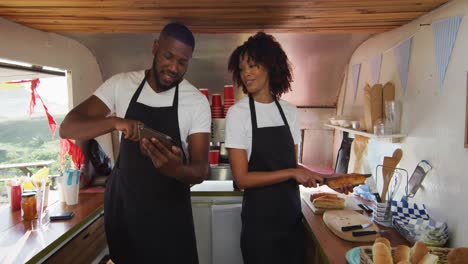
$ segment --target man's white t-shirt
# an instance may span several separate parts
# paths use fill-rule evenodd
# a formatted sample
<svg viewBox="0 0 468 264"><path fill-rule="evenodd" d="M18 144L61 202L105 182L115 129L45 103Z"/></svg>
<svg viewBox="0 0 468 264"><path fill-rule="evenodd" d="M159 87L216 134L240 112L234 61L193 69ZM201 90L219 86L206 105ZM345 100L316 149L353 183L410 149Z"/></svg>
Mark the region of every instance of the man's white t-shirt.
<svg viewBox="0 0 468 264"><path fill-rule="evenodd" d="M185 79L179 85L179 96L178 111L179 125L182 147L187 155L188 136L195 133L211 133L211 114L209 102L203 94ZM130 101L144 77L145 70L133 72L121 73L113 76L107 80L93 93L118 117L124 118ZM164 92L156 93L146 81L137 102L153 107L166 107L172 105L174 97L175 89L170 89Z"/></svg>
<svg viewBox="0 0 468 264"><path fill-rule="evenodd" d="M249 97L245 96L229 109L226 119L225 138L225 147L228 148L245 149L247 152L248 160L250 160L252 145L252 124L249 103ZM257 127L273 127L285 125L275 101L267 104L255 102L255 106L257 121ZM283 100L278 100L281 106L288 122L294 142L294 144L299 144L301 140L297 107Z"/></svg>

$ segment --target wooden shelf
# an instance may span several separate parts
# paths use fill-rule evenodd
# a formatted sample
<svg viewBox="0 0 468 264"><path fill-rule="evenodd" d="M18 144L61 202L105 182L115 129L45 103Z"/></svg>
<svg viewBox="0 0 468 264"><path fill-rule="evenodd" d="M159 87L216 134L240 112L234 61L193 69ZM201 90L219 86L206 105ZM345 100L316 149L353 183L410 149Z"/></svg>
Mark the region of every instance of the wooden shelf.
<svg viewBox="0 0 468 264"><path fill-rule="evenodd" d="M332 128L346 132L359 135L378 140L397 142L402 138L406 137L408 135L404 134L399 134L379 135L375 135L375 134L359 130L348 128L343 127L329 124L324 124L324 126L331 128Z"/></svg>

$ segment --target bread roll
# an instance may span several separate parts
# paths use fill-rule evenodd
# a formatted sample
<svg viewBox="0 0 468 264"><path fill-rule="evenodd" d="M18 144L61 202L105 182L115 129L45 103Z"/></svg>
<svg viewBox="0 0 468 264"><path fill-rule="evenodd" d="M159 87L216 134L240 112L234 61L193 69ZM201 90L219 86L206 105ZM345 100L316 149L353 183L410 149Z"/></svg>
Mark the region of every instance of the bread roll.
<svg viewBox="0 0 468 264"><path fill-rule="evenodd" d="M405 262L405 261L409 263L410 259L410 249L408 246L404 245L400 245L395 248L393 256L394 256L394 262L397 263L401 262Z"/></svg>
<svg viewBox="0 0 468 264"><path fill-rule="evenodd" d="M378 243L379 242L383 243L387 246L390 251L391 249L391 244L389 240L387 238L383 237L379 237L375 239L374 243Z"/></svg>
<svg viewBox="0 0 468 264"><path fill-rule="evenodd" d="M468 248L453 248L449 253L447 257L448 259L448 264L463 264L468 262Z"/></svg>
<svg viewBox="0 0 468 264"><path fill-rule="evenodd" d="M319 193L314 193L310 195L310 199L312 202L317 198L325 196L330 197L338 197L337 194L330 193L324 192L317 192Z"/></svg>
<svg viewBox="0 0 468 264"><path fill-rule="evenodd" d="M317 208L328 209L343 209L345 206L345 199L337 197L322 196L322 197L317 198L313 201L313 205Z"/></svg>
<svg viewBox="0 0 468 264"><path fill-rule="evenodd" d="M439 257L435 255L427 253L417 264L437 264L438 262Z"/></svg>
<svg viewBox="0 0 468 264"><path fill-rule="evenodd" d="M425 255L429 253L429 252L426 246L423 242L419 241L417 241L411 249L410 251L411 259L411 263L416 264L417 264L423 259Z"/></svg>
<svg viewBox="0 0 468 264"><path fill-rule="evenodd" d="M378 242L373 244L372 251L373 263L376 264L393 264L392 255L391 257L391 252L387 246L383 243L382 242Z"/></svg>
<svg viewBox="0 0 468 264"><path fill-rule="evenodd" d="M360 174L342 174L342 175L330 177L331 178L325 178L325 184L327 184L330 188L335 189L339 188L345 185L356 185L363 184L367 178L367 177Z"/></svg>

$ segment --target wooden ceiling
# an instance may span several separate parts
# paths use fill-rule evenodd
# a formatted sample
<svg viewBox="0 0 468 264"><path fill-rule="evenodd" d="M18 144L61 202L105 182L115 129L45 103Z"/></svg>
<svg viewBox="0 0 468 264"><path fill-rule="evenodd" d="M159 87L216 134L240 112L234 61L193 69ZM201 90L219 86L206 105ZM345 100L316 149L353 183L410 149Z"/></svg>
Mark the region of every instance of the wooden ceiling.
<svg viewBox="0 0 468 264"><path fill-rule="evenodd" d="M185 23L196 33L251 33L262 29L272 33L288 32L297 33L311 32L324 33L348 33L357 32L376 33L386 31L403 25L449 1L450 0L0 0L0 17L40 30L61 33L158 33L165 24L172 21L180 21Z"/></svg>

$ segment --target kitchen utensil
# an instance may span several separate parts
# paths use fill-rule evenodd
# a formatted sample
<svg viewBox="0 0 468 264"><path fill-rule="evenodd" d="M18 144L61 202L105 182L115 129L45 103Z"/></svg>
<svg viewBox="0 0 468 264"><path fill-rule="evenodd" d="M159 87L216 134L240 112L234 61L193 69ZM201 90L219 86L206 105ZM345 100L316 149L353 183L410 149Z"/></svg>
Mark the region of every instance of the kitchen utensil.
<svg viewBox="0 0 468 264"><path fill-rule="evenodd" d="M364 88L364 119L365 123L363 126L369 133L373 133L373 125L371 111L371 88L369 84L366 84Z"/></svg>
<svg viewBox="0 0 468 264"><path fill-rule="evenodd" d="M427 160L421 160L417 165L414 171L409 180L408 185L409 192L408 197L414 197L414 196L420 187L422 182L429 171L432 170L432 167Z"/></svg>
<svg viewBox="0 0 468 264"><path fill-rule="evenodd" d="M352 225L346 226L341 227L341 231L345 232L346 231L350 231L355 230L368 228L368 227L372 226L372 222L365 224Z"/></svg>
<svg viewBox="0 0 468 264"><path fill-rule="evenodd" d="M382 92L383 86L380 84L377 84L373 85L370 91L371 101L371 109L372 125L374 125L377 120L382 118Z"/></svg>
<svg viewBox="0 0 468 264"><path fill-rule="evenodd" d="M365 212L369 214L373 212L373 210L366 205L364 204L359 204L357 205L365 211Z"/></svg>
<svg viewBox="0 0 468 264"><path fill-rule="evenodd" d="M334 234L343 239L348 241L365 242L373 242L379 235L379 234L357 237L352 236L352 232L344 232L340 229L345 226L360 224L365 224L372 223L372 225L362 230L364 231L371 230L379 230L378 226L372 222L370 218L355 211L347 210L329 210L324 213L323 218L324 223Z"/></svg>
<svg viewBox="0 0 468 264"><path fill-rule="evenodd" d="M374 235L387 232L387 230L367 230L365 231L353 231L352 234L353 237L358 237L365 236Z"/></svg>
<svg viewBox="0 0 468 264"><path fill-rule="evenodd" d="M394 171L401 159L403 154L401 149L396 149L393 153L392 157L384 157L383 168L382 167L383 181L383 185L381 197L384 203L387 199L387 193L389 184L394 173Z"/></svg>

